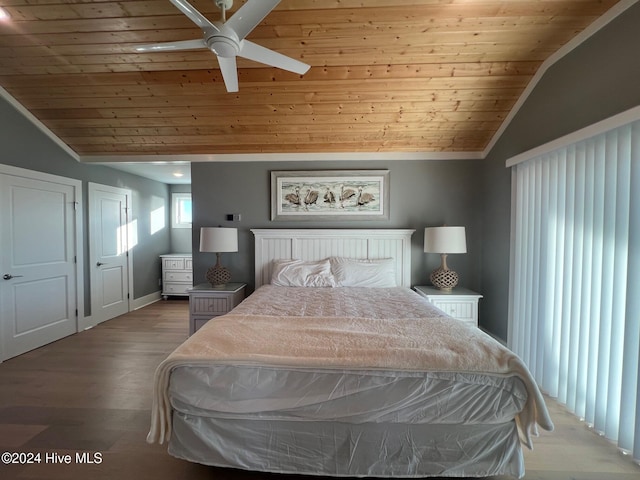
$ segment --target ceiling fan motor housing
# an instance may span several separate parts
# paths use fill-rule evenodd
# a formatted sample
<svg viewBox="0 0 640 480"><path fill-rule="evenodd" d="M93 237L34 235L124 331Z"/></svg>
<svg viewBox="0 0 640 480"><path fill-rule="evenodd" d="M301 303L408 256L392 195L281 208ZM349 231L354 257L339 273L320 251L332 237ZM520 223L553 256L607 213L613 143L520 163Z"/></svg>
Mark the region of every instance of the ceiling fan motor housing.
<svg viewBox="0 0 640 480"><path fill-rule="evenodd" d="M239 42L227 35L221 34L223 32L207 37L205 41L209 49L213 51L217 56L229 58L230 57L234 57L238 55L240 48Z"/></svg>
<svg viewBox="0 0 640 480"><path fill-rule="evenodd" d="M228 58L237 56L240 51L240 41L237 35L233 29L226 27L224 23L218 22L213 22L214 28L207 29L203 31L204 35L204 39L206 46L218 56Z"/></svg>

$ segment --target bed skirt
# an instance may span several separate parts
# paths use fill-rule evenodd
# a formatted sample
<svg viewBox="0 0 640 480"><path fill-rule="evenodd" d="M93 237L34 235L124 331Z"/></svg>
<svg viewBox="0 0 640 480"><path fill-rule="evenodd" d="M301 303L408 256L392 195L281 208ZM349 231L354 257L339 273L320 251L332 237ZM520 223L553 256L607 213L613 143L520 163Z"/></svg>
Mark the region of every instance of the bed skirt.
<svg viewBox="0 0 640 480"><path fill-rule="evenodd" d="M321 422L225 419L189 415L173 411L173 431L168 450L175 457L207 465L274 473L353 477L478 477L505 475L520 478L524 475L524 462L515 421L492 425L383 424L375 423L353 424L327 421Z"/></svg>

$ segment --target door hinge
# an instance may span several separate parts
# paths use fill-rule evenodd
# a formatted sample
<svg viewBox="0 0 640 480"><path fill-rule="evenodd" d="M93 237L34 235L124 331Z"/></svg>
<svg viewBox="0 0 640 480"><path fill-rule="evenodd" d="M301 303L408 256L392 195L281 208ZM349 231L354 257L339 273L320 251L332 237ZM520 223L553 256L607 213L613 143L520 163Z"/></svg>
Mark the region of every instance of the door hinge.
<svg viewBox="0 0 640 480"><path fill-rule="evenodd" d="M76 309L75 312L75 316L78 317L78 309Z"/></svg>
<svg viewBox="0 0 640 480"><path fill-rule="evenodd" d="M79 203L80 202L75 201L73 202L74 208L74 210L77 211Z"/></svg>
<svg viewBox="0 0 640 480"><path fill-rule="evenodd" d="M127 294L127 299L130 299L130 294Z"/></svg>

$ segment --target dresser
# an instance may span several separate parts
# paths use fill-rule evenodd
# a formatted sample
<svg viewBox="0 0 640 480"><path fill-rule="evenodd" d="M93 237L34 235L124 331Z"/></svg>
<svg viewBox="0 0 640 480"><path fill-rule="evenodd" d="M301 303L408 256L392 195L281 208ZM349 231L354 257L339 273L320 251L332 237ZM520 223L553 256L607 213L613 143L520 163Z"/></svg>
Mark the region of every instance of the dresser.
<svg viewBox="0 0 640 480"><path fill-rule="evenodd" d="M193 286L193 275L192 254L166 254L160 255L162 268L162 295L165 300L169 296L188 296L187 290Z"/></svg>
<svg viewBox="0 0 640 480"><path fill-rule="evenodd" d="M417 286L413 288L417 293L428 299L429 302L449 315L457 319L477 327L478 325L478 304L479 300L483 296L475 292L461 287L448 291L444 291L431 286Z"/></svg>
<svg viewBox="0 0 640 480"><path fill-rule="evenodd" d="M244 300L246 283L228 283L221 287L213 287L208 283L204 283L193 287L188 290L190 318L189 327L189 335L191 335L209 320L213 317L223 315L227 313Z"/></svg>

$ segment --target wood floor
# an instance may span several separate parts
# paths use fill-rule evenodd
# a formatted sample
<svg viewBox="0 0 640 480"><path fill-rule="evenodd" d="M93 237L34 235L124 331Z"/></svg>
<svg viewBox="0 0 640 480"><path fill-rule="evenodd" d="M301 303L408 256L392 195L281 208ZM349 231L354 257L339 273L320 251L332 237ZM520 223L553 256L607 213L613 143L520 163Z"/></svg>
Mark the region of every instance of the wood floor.
<svg viewBox="0 0 640 480"><path fill-rule="evenodd" d="M90 479L147 480L192 480L205 479L228 480L291 480L291 476L270 475L207 467L176 459L167 454L165 446L146 444L145 439L149 425L152 378L156 365L187 337L188 321L188 303L184 300L170 300L157 303L0 364L0 452L41 452L41 464L0 466L0 479L61 480ZM526 480L640 480L640 468L627 457L621 456L612 445L589 431L553 400L548 401L556 427L553 433L544 432L535 441L535 450L525 452ZM68 455L72 455L70 464L51 463ZM82 455L95 463L77 463L76 454Z"/></svg>

